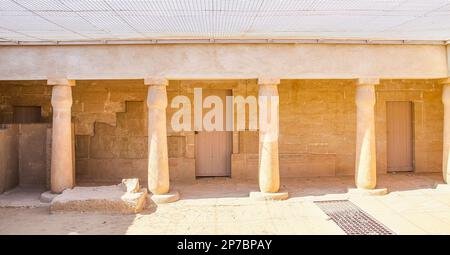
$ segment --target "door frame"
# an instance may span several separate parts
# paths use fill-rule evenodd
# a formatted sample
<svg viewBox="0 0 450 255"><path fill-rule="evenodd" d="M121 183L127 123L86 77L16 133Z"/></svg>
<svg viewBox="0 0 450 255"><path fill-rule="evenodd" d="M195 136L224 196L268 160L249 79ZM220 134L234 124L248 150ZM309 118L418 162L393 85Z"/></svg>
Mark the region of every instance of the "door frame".
<svg viewBox="0 0 450 255"><path fill-rule="evenodd" d="M227 164L229 167L229 169L226 175L220 176L201 176L197 175L197 165L198 161L197 155L199 147L198 138L197 140L198 134L200 132L205 132L207 131L194 131L194 157L195 161L194 166L194 174L196 179L199 178L231 178L233 169L232 165L235 142L236 137L235 136L236 131L210 131L213 132L227 132L227 139L230 139L230 155ZM199 86L204 90L217 90L228 91L230 92L229 96L234 96L234 89L232 88L224 88L210 87L206 88L202 86ZM225 111L226 109L226 105L224 104L223 106ZM235 115L233 111L233 118L234 120ZM224 113L224 118L226 115L226 113ZM239 138L237 137L237 138L239 142ZM234 109L234 104L233 107Z"/></svg>

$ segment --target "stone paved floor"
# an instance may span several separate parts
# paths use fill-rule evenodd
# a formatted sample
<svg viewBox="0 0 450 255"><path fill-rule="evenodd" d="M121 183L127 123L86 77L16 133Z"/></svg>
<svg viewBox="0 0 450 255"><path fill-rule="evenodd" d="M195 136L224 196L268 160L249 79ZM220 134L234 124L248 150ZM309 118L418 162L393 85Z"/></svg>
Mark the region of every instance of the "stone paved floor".
<svg viewBox="0 0 450 255"><path fill-rule="evenodd" d="M290 198L285 201L253 201L248 198L248 193L257 189L257 184L253 182L234 182L230 179L200 179L194 184L175 183L173 188L181 192L183 198L176 203L161 205L149 209L138 215L125 215L81 213L48 214L48 207L40 205L32 208L0 208L0 234L345 234L342 230L321 211L313 202L317 200L338 199L347 199L346 190L353 185L353 177L321 177L283 180L283 189L290 191ZM419 175L397 174L379 175L379 187L387 187L390 191L389 195L374 197L351 197L350 200L398 234L450 234L450 191L435 190L435 184L442 183L440 174L423 174ZM25 196L18 190L16 194L0 195L0 207L9 206L3 201L11 201L13 195L25 200L28 206L32 206L30 195Z"/></svg>

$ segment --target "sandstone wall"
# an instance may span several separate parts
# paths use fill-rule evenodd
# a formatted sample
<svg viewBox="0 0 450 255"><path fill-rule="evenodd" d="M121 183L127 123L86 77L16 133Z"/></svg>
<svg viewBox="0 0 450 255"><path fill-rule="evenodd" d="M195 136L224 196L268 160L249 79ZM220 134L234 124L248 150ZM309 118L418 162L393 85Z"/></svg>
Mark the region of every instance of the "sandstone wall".
<svg viewBox="0 0 450 255"><path fill-rule="evenodd" d="M137 177L142 181L146 181L147 175L147 132L145 99L147 90L142 81L132 80L123 80L121 81L78 81L73 90L73 101L72 114L75 125L75 135L76 175L78 183L118 183L122 178Z"/></svg>
<svg viewBox="0 0 450 255"><path fill-rule="evenodd" d="M355 152L355 107L354 103L355 85L354 81L348 80L283 80L278 88L280 100L280 134L279 141L280 173L281 177L332 176L353 173ZM233 170L242 178L257 179L258 163L258 132L239 132L240 137L239 154L233 154ZM257 93L257 87L253 87L253 94Z"/></svg>
<svg viewBox="0 0 450 255"><path fill-rule="evenodd" d="M125 81L79 81L73 89L74 104L72 109L75 123L76 145L76 159L77 181L81 183L109 183L116 182L125 177L138 177L145 184L147 177L147 111L145 100L147 89L141 81ZM179 109L172 109L169 104L167 112L168 143L170 176L172 180L191 181L195 179L195 151L194 132L174 132L171 128L170 121L174 112ZM193 103L193 87L231 89L236 94L246 95L247 81L171 81L167 89L169 103L176 95L187 95ZM253 81L253 92L257 93L256 81Z"/></svg>
<svg viewBox="0 0 450 255"><path fill-rule="evenodd" d="M279 141L280 161L280 174L285 177L314 176L329 176L347 174L352 174L354 168L356 140L355 132L356 128L356 107L354 102L355 94L355 82L350 80L292 80L283 82L279 86L280 102L280 137Z"/></svg>
<svg viewBox="0 0 450 255"><path fill-rule="evenodd" d="M23 187L30 186L34 186L49 187L51 149L50 145L51 141L51 125L46 123L37 123L33 124L13 124L19 126L18 143L18 149L19 163L18 167L19 173L19 185Z"/></svg>
<svg viewBox="0 0 450 255"><path fill-rule="evenodd" d="M35 124L1 124L0 133L0 193L16 186L27 187L49 187L50 158L51 156L50 146L51 136L51 129L47 123L37 123Z"/></svg>
<svg viewBox="0 0 450 255"><path fill-rule="evenodd" d="M351 80L283 80L279 86L280 106L280 133L279 142L280 164L280 177L330 176L337 175L354 175L356 138L355 134L356 128L355 82ZM443 106L441 100L442 87L437 80L383 80L376 88L377 97L376 110L377 173L386 173L386 155L387 151L386 138L386 101L412 101L414 106L414 164L416 172L442 172L442 166ZM244 178L257 178L258 156L258 132L239 132L239 154L233 154L233 166L232 175Z"/></svg>
<svg viewBox="0 0 450 255"><path fill-rule="evenodd" d="M45 80L38 80L34 81L0 81L0 123L13 123L13 106L41 106L41 122L51 122L51 86L47 86Z"/></svg>

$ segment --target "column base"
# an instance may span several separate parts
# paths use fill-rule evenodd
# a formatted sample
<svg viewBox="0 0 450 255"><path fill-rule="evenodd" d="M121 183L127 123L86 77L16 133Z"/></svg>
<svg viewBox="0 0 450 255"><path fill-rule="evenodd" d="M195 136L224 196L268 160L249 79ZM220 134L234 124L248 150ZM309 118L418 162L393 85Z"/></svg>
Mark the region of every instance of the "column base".
<svg viewBox="0 0 450 255"><path fill-rule="evenodd" d="M258 201L262 201L281 200L286 200L288 197L288 192L278 192L274 193L262 192L250 192L249 197L254 200Z"/></svg>
<svg viewBox="0 0 450 255"><path fill-rule="evenodd" d="M161 204L174 202L179 200L180 197L179 192L175 191L171 191L171 192L165 194L155 195L151 195L150 198L155 204Z"/></svg>
<svg viewBox="0 0 450 255"><path fill-rule="evenodd" d="M40 202L45 203L51 203L56 196L60 195L61 194L53 193L50 191L45 191L47 192L43 192L40 196Z"/></svg>
<svg viewBox="0 0 450 255"><path fill-rule="evenodd" d="M386 195L388 192L387 188L368 189L356 188L349 188L348 191L348 195L353 196L379 196Z"/></svg>
<svg viewBox="0 0 450 255"><path fill-rule="evenodd" d="M439 191L441 191L450 192L450 184L437 184L435 189Z"/></svg>

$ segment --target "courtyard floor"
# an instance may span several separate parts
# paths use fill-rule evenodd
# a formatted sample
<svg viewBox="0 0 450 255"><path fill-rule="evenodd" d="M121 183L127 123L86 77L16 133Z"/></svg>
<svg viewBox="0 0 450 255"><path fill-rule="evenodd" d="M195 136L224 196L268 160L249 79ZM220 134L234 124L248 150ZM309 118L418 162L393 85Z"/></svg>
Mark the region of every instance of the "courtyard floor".
<svg viewBox="0 0 450 255"><path fill-rule="evenodd" d="M39 202L40 190L21 188L0 196L0 234L346 234L313 202L320 200L348 199L397 234L450 234L450 191L436 190L435 185L443 182L440 174L390 174L379 176L378 186L389 188L389 194L384 196L362 197L347 197L347 188L353 186L353 177L331 177L303 178L282 180L283 188L289 192L290 198L285 201L253 201L248 198L249 192L258 190L257 182L236 182L230 179L218 178L199 179L193 184L173 183L172 189L180 192L181 200L171 204L155 205L139 214L131 215L87 213L64 213L50 214L47 205Z"/></svg>

